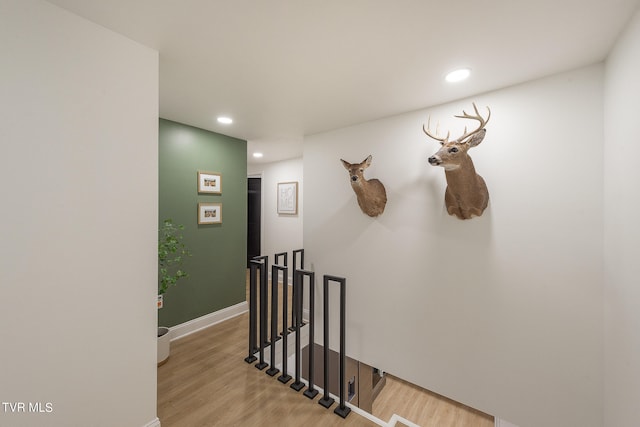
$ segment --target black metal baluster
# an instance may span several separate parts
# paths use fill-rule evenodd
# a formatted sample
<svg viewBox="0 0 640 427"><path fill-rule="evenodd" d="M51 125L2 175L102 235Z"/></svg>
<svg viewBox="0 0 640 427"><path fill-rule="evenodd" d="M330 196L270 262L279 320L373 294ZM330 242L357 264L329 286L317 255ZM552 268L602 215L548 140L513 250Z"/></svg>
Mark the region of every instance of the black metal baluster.
<svg viewBox="0 0 640 427"><path fill-rule="evenodd" d="M300 258L301 260L300 265L300 269L303 270L304 268L304 249L297 249L299 250L294 250L292 251L293 257L293 268L295 269L299 268L297 266L297 255L300 254Z"/></svg>
<svg viewBox="0 0 640 427"><path fill-rule="evenodd" d="M257 261L251 260L250 263L250 274L249 297L249 333L248 356L244 360L248 363L254 363L257 359L254 354L257 350L257 299L256 301L257 294L257 269L261 267L261 263Z"/></svg>
<svg viewBox="0 0 640 427"><path fill-rule="evenodd" d="M284 271L285 278L287 273L287 268L275 264L272 266L271 307L271 333L270 356L270 363L271 367L266 372L269 376L274 376L280 371L276 367L276 342L279 338L277 333L278 315L278 287L279 271Z"/></svg>
<svg viewBox="0 0 640 427"><path fill-rule="evenodd" d="M281 266L285 266L288 267L288 253L286 252L282 252L280 253L276 253L274 256L274 263ZM288 291L289 290L284 287L283 288L283 305L285 299L288 298ZM285 325L282 330L279 334L277 339L279 340L281 336L284 336L285 332L286 330L287 332L287 328ZM279 262L280 258L284 258L284 262L282 263Z"/></svg>
<svg viewBox="0 0 640 427"><path fill-rule="evenodd" d="M339 386L339 395L340 401L338 407L333 411L344 419L351 412L350 408L346 406L344 397L345 389L346 344L346 279L340 277L325 275L323 280L324 314L324 359L324 365L325 393L323 398L319 403L328 408L332 405L335 399L330 398L328 389L329 374L328 376L329 366L328 360L329 352L329 323L328 319L329 313L329 305L328 301L329 295L329 282L338 282L340 286L340 342L339 365L339 376L338 380Z"/></svg>
<svg viewBox="0 0 640 427"><path fill-rule="evenodd" d="M267 340L267 322L268 300L267 272L268 264L268 257L266 256L254 257L255 260L262 260L263 262L261 269L260 290L260 318L259 359L259 363L255 365L257 369L265 369L268 365L264 359L264 352L265 348L269 343Z"/></svg>
<svg viewBox="0 0 640 427"><path fill-rule="evenodd" d="M330 397L329 390L329 286L328 276L325 275L323 279L323 355L324 393L323 397L319 401L320 404L326 408L328 408L334 403L334 399Z"/></svg>
<svg viewBox="0 0 640 427"><path fill-rule="evenodd" d="M283 316L282 349L282 375L278 377L279 381L285 384L292 378L288 373L288 369L287 365L288 359L288 339L287 326L288 304L288 267L285 267L283 275L283 308L282 312Z"/></svg>
<svg viewBox="0 0 640 427"><path fill-rule="evenodd" d="M302 325L299 321L295 326L296 337L295 346L295 382L290 385L292 389L299 391L304 387L304 383L301 382L301 332ZM299 288L301 287L300 275L294 274L294 284L293 282L294 290L294 312L299 320L302 318L302 300L301 298L302 294Z"/></svg>
<svg viewBox="0 0 640 427"><path fill-rule="evenodd" d="M345 379L346 357L346 278L330 277L330 279L340 283L340 353L339 382L340 392L339 396L340 400L339 406L333 411L344 419L351 411L351 409L345 405Z"/></svg>
<svg viewBox="0 0 640 427"><path fill-rule="evenodd" d="M309 372L308 377L308 389L303 394L311 399L315 398L318 393L314 386L314 372L315 368L314 363L314 330L315 308L315 273L310 271L298 270L295 272L300 275L299 282L303 288L304 281L303 277L306 276L309 278L309 312L310 310L309 319L309 342L308 346L309 350L308 363Z"/></svg>
<svg viewBox="0 0 640 427"><path fill-rule="evenodd" d="M298 265L297 261L298 257L298 254L300 254L300 270L304 270L304 249L292 250L293 258L293 274L295 280L295 271L298 270ZM292 325L289 329L292 331L294 330L297 323L296 313L295 310L292 310ZM296 289L294 285L292 298L295 302L296 298Z"/></svg>
<svg viewBox="0 0 640 427"><path fill-rule="evenodd" d="M280 253L276 253L274 256L274 263L278 265L284 266L288 266L288 253L286 252L282 252ZM284 258L284 263L279 263L279 260L281 257Z"/></svg>

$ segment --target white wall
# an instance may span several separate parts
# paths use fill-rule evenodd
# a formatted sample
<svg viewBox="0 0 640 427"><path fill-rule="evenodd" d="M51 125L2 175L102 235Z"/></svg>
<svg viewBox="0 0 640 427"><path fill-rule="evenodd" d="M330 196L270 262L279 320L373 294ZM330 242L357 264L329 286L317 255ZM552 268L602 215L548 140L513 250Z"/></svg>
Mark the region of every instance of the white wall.
<svg viewBox="0 0 640 427"><path fill-rule="evenodd" d="M262 235L261 244L262 254L269 256L270 263L273 263L273 254L287 251L291 262L291 251L302 248L303 244L303 203L304 199L303 176L303 163L302 158L284 160L284 161L253 165L248 165L248 176L261 175L262 179ZM278 215L277 210L277 183L290 181L298 181L298 215Z"/></svg>
<svg viewBox="0 0 640 427"><path fill-rule="evenodd" d="M602 426L603 417L603 285L603 159L603 65L598 65L457 102L305 138L304 150L305 207L304 247L316 273L346 276L348 291L347 351L350 356L523 427L532 426ZM471 151L477 171L486 179L491 202L484 216L464 222L446 214L444 207L445 182L443 169L429 166L426 159L440 147L420 130L430 112L443 129L463 124L451 116L471 107L471 101L492 107L492 116L484 143ZM375 220L361 213L339 157L355 163L372 153L374 162L364 175L383 181L389 199L384 214ZM337 335L331 346L337 348Z"/></svg>
<svg viewBox="0 0 640 427"><path fill-rule="evenodd" d="M604 207L605 217L605 397L605 426L628 427L637 426L640 418L640 408L638 404L640 393L640 288L639 284L640 266L638 259L640 236L640 223L637 218L637 213L640 208L640 169L636 163L640 155L640 139L637 134L640 91L640 55L640 10L635 15L607 61L605 80L605 163L604 167L605 197Z"/></svg>
<svg viewBox="0 0 640 427"><path fill-rule="evenodd" d="M156 277L157 205L158 53L40 0L3 0L0 4L0 181L2 185L2 208L0 212L0 336L0 402L25 404L27 412L11 413L8 405L0 405L0 426L142 426L156 421ZM29 405L40 403L43 413L28 413Z"/></svg>

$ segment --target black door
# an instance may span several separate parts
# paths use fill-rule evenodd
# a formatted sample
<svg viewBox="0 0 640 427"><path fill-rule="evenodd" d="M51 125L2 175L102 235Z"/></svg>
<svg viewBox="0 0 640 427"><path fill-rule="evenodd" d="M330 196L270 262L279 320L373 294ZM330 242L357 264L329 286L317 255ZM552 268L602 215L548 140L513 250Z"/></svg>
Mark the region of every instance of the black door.
<svg viewBox="0 0 640 427"><path fill-rule="evenodd" d="M249 267L249 262L253 257L261 255L261 244L260 240L261 228L261 178L248 178L248 213L247 236L247 267Z"/></svg>

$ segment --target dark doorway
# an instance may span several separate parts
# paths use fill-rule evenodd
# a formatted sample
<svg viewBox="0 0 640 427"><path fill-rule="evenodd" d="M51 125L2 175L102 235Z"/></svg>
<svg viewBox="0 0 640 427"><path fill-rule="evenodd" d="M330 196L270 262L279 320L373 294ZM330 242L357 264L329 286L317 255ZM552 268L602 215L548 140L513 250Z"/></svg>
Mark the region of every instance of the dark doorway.
<svg viewBox="0 0 640 427"><path fill-rule="evenodd" d="M247 234L247 267L249 267L249 261L254 257L261 255L261 243L260 239L261 231L261 178L248 178L248 211Z"/></svg>

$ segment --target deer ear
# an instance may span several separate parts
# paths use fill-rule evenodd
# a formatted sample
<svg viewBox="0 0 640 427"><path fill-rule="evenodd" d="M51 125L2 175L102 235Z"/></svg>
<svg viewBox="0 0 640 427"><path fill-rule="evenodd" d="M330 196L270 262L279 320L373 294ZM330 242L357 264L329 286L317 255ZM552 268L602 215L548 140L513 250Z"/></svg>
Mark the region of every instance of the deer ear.
<svg viewBox="0 0 640 427"><path fill-rule="evenodd" d="M484 138L486 133L486 129L483 129L471 136L471 138L465 143L469 145L469 147L474 147L478 145L482 142Z"/></svg>
<svg viewBox="0 0 640 427"><path fill-rule="evenodd" d="M369 155L363 162L365 167L369 167L371 163L372 159L372 155Z"/></svg>
<svg viewBox="0 0 640 427"><path fill-rule="evenodd" d="M345 169L349 170L351 166L351 164L342 159L340 159Z"/></svg>

